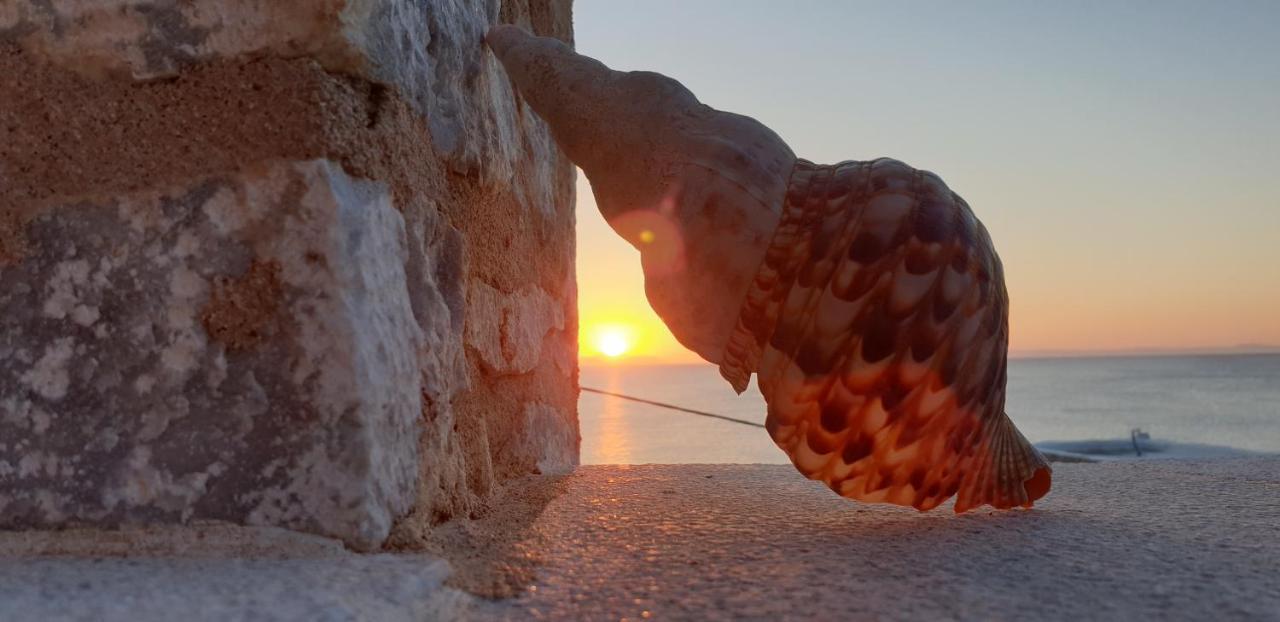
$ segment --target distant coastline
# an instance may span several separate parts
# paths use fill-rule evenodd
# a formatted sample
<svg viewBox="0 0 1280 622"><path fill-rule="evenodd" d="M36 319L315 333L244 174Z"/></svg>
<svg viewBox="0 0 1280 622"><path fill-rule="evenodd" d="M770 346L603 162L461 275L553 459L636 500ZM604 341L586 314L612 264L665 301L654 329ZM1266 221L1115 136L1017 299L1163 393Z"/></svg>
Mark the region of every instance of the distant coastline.
<svg viewBox="0 0 1280 622"><path fill-rule="evenodd" d="M1010 358L1021 360L1054 359L1080 359L1221 356L1280 355L1280 345L1263 345L1246 344L1230 347L1176 348L1146 348L1103 350L1076 350L1054 349L1010 350ZM578 360L583 367L679 366L701 366L710 364L694 360L675 360L662 357L652 357L629 355L618 360L594 356L583 356Z"/></svg>
<svg viewBox="0 0 1280 622"><path fill-rule="evenodd" d="M1188 348L1141 348L1106 350L1033 349L1027 350L1010 350L1010 357L1020 359L1065 358L1104 358L1149 357L1208 356L1261 355L1280 354L1280 345L1242 344L1236 346Z"/></svg>

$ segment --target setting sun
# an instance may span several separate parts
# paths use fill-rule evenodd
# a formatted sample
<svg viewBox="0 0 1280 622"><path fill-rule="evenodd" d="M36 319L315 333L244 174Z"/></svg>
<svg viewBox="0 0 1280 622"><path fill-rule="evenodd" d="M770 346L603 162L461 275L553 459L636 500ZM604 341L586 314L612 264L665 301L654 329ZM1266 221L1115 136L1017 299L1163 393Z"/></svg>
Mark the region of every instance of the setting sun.
<svg viewBox="0 0 1280 622"><path fill-rule="evenodd" d="M630 348L630 344L625 335L618 331L607 331L599 335L596 345L597 349L603 354L609 357L618 357L627 352Z"/></svg>
<svg viewBox="0 0 1280 622"><path fill-rule="evenodd" d="M588 348L587 355L601 357L609 359L617 359L625 355L632 354L636 347L639 340L638 332L632 323L616 322L597 323L593 322L584 324L580 342Z"/></svg>

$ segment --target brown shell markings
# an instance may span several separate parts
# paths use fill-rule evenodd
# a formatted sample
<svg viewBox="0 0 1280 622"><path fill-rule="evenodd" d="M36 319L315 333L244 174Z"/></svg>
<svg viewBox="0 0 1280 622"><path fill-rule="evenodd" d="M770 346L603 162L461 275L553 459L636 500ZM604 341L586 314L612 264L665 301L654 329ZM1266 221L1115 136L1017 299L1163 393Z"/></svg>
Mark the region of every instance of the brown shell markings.
<svg viewBox="0 0 1280 622"><path fill-rule="evenodd" d="M743 308L738 328L730 340L720 369L740 393L753 371L768 405L767 430L800 472L849 498L931 509L957 494L956 512L988 504L998 508L1027 507L1048 491L1051 475L1047 463L1004 414L1007 353L1007 299L1002 269L988 234L964 202L936 176L890 159L822 166L799 160L791 177L781 223Z"/></svg>

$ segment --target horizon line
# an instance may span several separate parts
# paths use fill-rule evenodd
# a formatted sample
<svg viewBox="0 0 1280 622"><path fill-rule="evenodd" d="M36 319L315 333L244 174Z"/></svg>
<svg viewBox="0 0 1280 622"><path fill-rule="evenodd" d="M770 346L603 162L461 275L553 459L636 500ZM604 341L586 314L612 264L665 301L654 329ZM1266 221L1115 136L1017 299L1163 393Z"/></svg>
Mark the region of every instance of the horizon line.
<svg viewBox="0 0 1280 622"><path fill-rule="evenodd" d="M1012 359L1051 359L1149 357L1205 355L1253 355L1280 354L1280 345L1258 344L1241 344L1233 346L1208 346L1184 348L1176 347L1154 347L1111 349L1039 349L1011 350L1008 356ZM660 356L629 356L616 359L590 355L579 355L579 366L610 367L630 365L671 365L711 365L707 361L682 359L672 359Z"/></svg>

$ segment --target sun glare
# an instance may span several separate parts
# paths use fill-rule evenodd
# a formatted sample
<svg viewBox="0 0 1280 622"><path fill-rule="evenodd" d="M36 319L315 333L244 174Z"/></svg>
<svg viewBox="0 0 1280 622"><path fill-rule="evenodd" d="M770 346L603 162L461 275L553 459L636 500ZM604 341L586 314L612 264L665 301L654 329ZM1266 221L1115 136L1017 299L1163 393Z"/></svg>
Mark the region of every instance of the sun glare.
<svg viewBox="0 0 1280 622"><path fill-rule="evenodd" d="M582 344L587 347L586 355L611 359L616 359L634 354L640 340L637 328L632 324L615 322L601 323L588 322L582 334Z"/></svg>
<svg viewBox="0 0 1280 622"><path fill-rule="evenodd" d="M608 357L615 358L627 353L631 348L631 344L627 336L620 330L602 330L597 337L595 345L598 351Z"/></svg>

